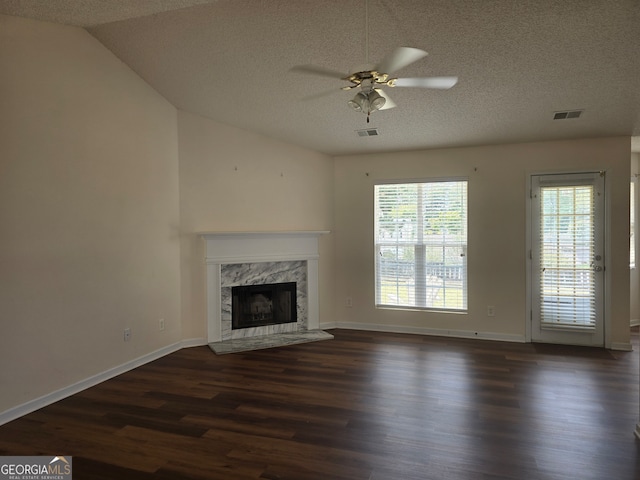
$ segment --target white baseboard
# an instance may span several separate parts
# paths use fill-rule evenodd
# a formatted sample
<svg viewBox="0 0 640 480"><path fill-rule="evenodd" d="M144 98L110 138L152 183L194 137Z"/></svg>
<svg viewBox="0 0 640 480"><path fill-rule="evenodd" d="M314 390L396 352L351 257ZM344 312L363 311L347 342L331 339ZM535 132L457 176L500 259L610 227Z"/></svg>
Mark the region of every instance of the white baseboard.
<svg viewBox="0 0 640 480"><path fill-rule="evenodd" d="M331 326L323 323L322 328L341 328L357 330L376 331L394 333L403 333L462 338L473 338L520 343L525 343L525 335L505 334L490 332L439 329L420 327L397 326L344 322L337 322Z"/></svg>
<svg viewBox="0 0 640 480"><path fill-rule="evenodd" d="M208 342L206 338L194 338L190 339L182 340L181 344L182 348L188 348L192 347L208 345Z"/></svg>
<svg viewBox="0 0 640 480"><path fill-rule="evenodd" d="M459 338L473 338L520 343L526 343L525 335L514 335L489 332L481 332L457 330L435 329L431 328L394 326L384 325L343 322L321 324L322 329L344 328L348 329L370 331L376 331L394 333L403 333L429 335ZM614 342L610 346L611 350L622 351L633 351L632 343Z"/></svg>
<svg viewBox="0 0 640 480"><path fill-rule="evenodd" d="M328 322L326 323L321 323L318 327L322 330L328 330L337 328L336 323L337 322Z"/></svg>
<svg viewBox="0 0 640 480"><path fill-rule="evenodd" d="M631 319L630 321L630 325L631 327L638 326L640 325L640 319Z"/></svg>
<svg viewBox="0 0 640 480"><path fill-rule="evenodd" d="M70 396L131 370L172 353L186 347L202 345L206 344L206 339L190 339L185 341L179 342L172 344L100 373L48 394L22 404L0 413L0 425L4 424L28 414Z"/></svg>
<svg viewBox="0 0 640 480"><path fill-rule="evenodd" d="M611 346L611 350L624 351L633 351L633 348L631 343L617 342L612 342Z"/></svg>

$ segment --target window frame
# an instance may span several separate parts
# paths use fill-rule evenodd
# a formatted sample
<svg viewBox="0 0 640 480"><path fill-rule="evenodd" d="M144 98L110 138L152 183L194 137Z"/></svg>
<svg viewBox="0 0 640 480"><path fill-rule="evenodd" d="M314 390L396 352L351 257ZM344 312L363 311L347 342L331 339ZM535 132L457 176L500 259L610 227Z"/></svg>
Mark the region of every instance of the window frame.
<svg viewBox="0 0 640 480"><path fill-rule="evenodd" d="M379 180L374 183L374 256L374 290L375 308L384 309L435 312L457 314L467 314L469 309L468 302L468 254L469 228L469 177L463 176L457 177L439 177L412 179ZM462 307L451 307L427 305L426 292L424 296L424 304L420 305L421 294L414 295L413 304L395 304L383 303L380 296L382 287L380 283L380 248L389 242L379 242L378 187L386 185L404 185L450 183L460 183L465 182L464 225L464 242L446 242L441 244L443 249L447 246L457 246L462 249L461 280L461 289ZM427 288L426 276L423 280L427 265L424 261L426 257L425 253L428 243L423 240L400 244L396 240L395 245L413 246L415 254L413 262L414 272L414 291L420 288Z"/></svg>

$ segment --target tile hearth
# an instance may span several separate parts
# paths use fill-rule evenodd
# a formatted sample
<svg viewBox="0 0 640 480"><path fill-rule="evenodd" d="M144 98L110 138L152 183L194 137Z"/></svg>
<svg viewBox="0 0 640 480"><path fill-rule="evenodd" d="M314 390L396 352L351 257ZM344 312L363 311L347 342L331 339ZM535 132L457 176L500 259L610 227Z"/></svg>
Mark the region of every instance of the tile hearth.
<svg viewBox="0 0 640 480"><path fill-rule="evenodd" d="M310 331L274 334L261 336L233 339L217 342L209 343L209 347L218 355L264 349L317 341L333 339L333 335L321 330L310 330Z"/></svg>

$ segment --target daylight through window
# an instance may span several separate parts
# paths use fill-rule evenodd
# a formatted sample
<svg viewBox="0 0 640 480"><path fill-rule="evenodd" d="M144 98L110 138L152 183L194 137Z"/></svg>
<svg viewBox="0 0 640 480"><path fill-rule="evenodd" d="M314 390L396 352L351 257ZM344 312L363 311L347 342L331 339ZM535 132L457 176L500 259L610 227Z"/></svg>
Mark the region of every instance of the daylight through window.
<svg viewBox="0 0 640 480"><path fill-rule="evenodd" d="M421 183L381 184L375 186L376 299L376 306L465 311L467 307L467 180L433 181Z"/></svg>

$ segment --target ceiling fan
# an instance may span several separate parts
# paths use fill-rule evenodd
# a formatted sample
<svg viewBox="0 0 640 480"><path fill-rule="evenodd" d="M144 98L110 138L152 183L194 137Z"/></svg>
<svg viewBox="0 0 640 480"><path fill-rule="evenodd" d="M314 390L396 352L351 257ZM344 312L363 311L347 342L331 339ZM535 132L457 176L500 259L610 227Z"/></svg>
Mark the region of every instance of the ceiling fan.
<svg viewBox="0 0 640 480"><path fill-rule="evenodd" d="M340 79L349 82L350 85L343 86L341 90L349 90L359 88L359 92L347 104L355 110L366 114L368 124L370 114L377 110L393 109L396 105L381 87L412 87L436 89L449 89L456 85L458 78L454 76L413 78L397 78L392 76L393 73L428 55L424 50L410 47L398 47L376 65L368 65L354 69L353 73L347 74L316 65L304 65L294 66L290 71ZM368 40L368 0L365 4L365 34L366 62L369 63Z"/></svg>

